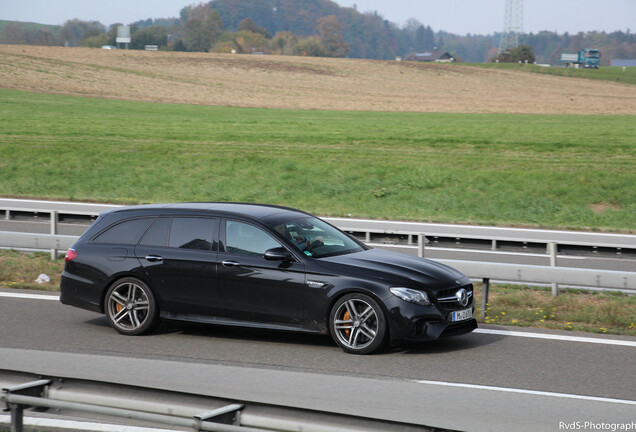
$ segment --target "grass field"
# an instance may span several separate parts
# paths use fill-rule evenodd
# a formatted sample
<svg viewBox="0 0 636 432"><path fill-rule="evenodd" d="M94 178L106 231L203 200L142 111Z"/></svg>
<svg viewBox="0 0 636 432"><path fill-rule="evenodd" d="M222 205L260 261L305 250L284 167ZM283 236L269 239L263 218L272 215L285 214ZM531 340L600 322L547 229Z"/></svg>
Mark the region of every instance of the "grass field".
<svg viewBox="0 0 636 432"><path fill-rule="evenodd" d="M497 63L484 63L472 64L466 65L486 68L490 68L515 71L523 71L535 73L568 77L592 79L608 81L636 85L636 67L627 67L624 71L622 67L614 67L602 66L598 69L581 69L558 67L545 67L529 64L505 63L495 64Z"/></svg>
<svg viewBox="0 0 636 432"><path fill-rule="evenodd" d="M215 107L158 104L37 94L2 89L0 93L0 195L130 203L177 201L241 201L274 203L298 207L324 215L348 215L392 219L627 231L636 231L636 123L631 116L563 116L346 112Z"/></svg>

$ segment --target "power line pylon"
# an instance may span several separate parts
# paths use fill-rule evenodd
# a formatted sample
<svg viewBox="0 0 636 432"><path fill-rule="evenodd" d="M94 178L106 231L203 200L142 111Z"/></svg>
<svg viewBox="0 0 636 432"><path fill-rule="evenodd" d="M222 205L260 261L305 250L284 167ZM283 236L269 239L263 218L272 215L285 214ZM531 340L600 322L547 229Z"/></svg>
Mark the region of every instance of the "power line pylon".
<svg viewBox="0 0 636 432"><path fill-rule="evenodd" d="M523 33L523 0L506 0L504 23L504 29L498 49L497 56L498 57L503 53L507 52L519 45L519 35Z"/></svg>

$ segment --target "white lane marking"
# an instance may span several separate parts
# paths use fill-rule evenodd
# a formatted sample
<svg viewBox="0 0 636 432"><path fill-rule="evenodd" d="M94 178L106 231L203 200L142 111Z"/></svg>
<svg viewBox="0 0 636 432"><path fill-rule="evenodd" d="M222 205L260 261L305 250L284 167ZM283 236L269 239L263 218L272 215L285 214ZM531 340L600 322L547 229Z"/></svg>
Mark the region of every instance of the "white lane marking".
<svg viewBox="0 0 636 432"><path fill-rule="evenodd" d="M0 297L19 298L27 299L50 300L55 301L59 301L60 297L53 295L42 295L32 294L18 293L0 292Z"/></svg>
<svg viewBox="0 0 636 432"><path fill-rule="evenodd" d="M24 417L23 421L24 425L48 428L58 428L82 431L107 432L175 432L175 429L162 429L110 424L79 421L55 419L50 418L28 417ZM8 424L12 421L9 415L0 415L0 423Z"/></svg>
<svg viewBox="0 0 636 432"><path fill-rule="evenodd" d="M623 346L636 347L636 341L619 340L611 339L590 338L586 337L572 336L537 333L532 333L516 331L500 330L479 328L473 331L476 333L520 337L554 340L574 342L579 342Z"/></svg>
<svg viewBox="0 0 636 432"><path fill-rule="evenodd" d="M472 389L493 391L543 396L581 400L610 403L633 405L636 405L636 401L632 400L628 400L608 398L571 394L520 389L501 387L479 385L438 381L420 380L415 381L420 384L424 384L451 387L455 387Z"/></svg>

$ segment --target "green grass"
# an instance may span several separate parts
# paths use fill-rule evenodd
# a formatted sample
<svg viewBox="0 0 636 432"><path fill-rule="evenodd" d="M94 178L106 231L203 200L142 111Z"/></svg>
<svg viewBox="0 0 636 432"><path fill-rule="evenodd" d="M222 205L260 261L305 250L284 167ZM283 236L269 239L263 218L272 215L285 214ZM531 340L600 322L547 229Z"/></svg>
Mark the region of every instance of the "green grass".
<svg viewBox="0 0 636 432"><path fill-rule="evenodd" d="M21 30L25 31L29 31L46 30L57 36L60 32L62 27L58 25L52 25L42 24L31 22L12 21L6 20L0 20L0 43L4 43L3 39L5 35L2 34L5 30L8 24L14 23L18 25Z"/></svg>
<svg viewBox="0 0 636 432"><path fill-rule="evenodd" d="M0 89L0 195L129 203L226 200L285 204L324 215L488 224L636 231L636 123L633 116L563 116L306 111L157 104L39 94Z"/></svg>
<svg viewBox="0 0 636 432"><path fill-rule="evenodd" d="M545 67L529 64L507 63L471 63L463 65L487 68L492 68L517 71L521 71L544 74L580 78L592 79L610 81L628 84L636 85L636 67L628 67L623 71L623 67L618 67L600 66L599 69L581 69L558 67Z"/></svg>
<svg viewBox="0 0 636 432"><path fill-rule="evenodd" d="M561 290L559 296L551 296L551 289L513 285L492 285L489 291L489 302L485 319L479 321L485 323L524 327L533 327L597 333L618 334L636 336L636 296L617 292L599 292L580 290ZM478 307L474 314L480 318L481 288L478 283L476 298Z"/></svg>
<svg viewBox="0 0 636 432"><path fill-rule="evenodd" d="M19 289L34 289L50 291L59 291L60 281L64 263L64 259L51 260L51 253L24 253L12 250L0 250L0 287ZM51 283L36 283L35 281L42 272L51 278Z"/></svg>

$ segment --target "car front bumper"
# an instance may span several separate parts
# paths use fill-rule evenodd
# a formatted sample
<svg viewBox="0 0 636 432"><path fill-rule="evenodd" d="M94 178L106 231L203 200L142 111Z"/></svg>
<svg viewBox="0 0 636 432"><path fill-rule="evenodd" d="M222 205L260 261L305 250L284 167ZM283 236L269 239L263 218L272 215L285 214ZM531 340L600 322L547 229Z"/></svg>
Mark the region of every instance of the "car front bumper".
<svg viewBox="0 0 636 432"><path fill-rule="evenodd" d="M477 328L477 322L474 316L475 305L474 301L463 309L471 309L471 317L461 321L451 322L450 317L451 311L444 310L433 304L425 306L407 302L396 297L388 299L385 303L388 311L387 317L390 331L390 340L393 345L403 342L427 341L469 333Z"/></svg>

